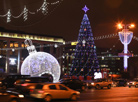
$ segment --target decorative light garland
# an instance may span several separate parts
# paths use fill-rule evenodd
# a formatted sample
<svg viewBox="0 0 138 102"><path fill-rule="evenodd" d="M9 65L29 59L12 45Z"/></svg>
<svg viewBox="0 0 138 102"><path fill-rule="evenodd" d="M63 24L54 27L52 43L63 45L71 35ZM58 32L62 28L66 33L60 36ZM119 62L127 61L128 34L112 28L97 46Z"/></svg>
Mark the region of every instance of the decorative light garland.
<svg viewBox="0 0 138 102"><path fill-rule="evenodd" d="M40 12L38 11L42 10L42 12L45 16L48 12L48 4L50 4L45 1L47 0L44 0L43 4L42 5L38 10L37 8L37 12Z"/></svg>
<svg viewBox="0 0 138 102"><path fill-rule="evenodd" d="M35 14L39 12L41 10L44 15L47 15L48 13L48 5L50 4L51 5L55 5L63 1L63 0L58 1L51 3L45 1L47 0L44 0L42 6L34 12L32 12L27 9L26 5L25 5L23 10L18 16L14 16L11 14L11 10L9 9L7 13L3 15L0 15L0 17L7 17L7 23L11 22L11 17L16 18L18 18L22 16L23 14L23 18L25 22L28 18L28 13L31 14Z"/></svg>

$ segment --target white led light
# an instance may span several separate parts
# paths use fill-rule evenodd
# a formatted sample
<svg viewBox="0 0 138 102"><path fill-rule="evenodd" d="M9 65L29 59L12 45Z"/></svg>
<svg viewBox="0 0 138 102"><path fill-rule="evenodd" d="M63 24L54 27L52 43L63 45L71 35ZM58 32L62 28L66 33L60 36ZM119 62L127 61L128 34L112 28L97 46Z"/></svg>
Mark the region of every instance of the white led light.
<svg viewBox="0 0 138 102"><path fill-rule="evenodd" d="M58 82L60 77L60 66L58 62L55 57L54 58L51 54L43 52L37 52L35 49L34 44L33 46L31 40L27 39L25 41L26 45L28 41L30 43L27 45L31 45L27 47L31 48L29 50L28 48L29 54L29 55L23 62L21 68L21 74L24 75L30 75L34 77L36 76L40 76L44 74L48 74L47 73L52 75L53 76L53 80L54 82ZM33 47L33 48L31 47L32 45Z"/></svg>

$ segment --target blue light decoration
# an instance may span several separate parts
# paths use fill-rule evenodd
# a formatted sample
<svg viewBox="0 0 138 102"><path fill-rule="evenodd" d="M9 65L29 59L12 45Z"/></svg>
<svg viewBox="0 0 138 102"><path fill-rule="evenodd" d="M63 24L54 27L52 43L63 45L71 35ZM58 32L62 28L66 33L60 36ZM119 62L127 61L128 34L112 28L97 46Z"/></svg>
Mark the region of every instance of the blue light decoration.
<svg viewBox="0 0 138 102"><path fill-rule="evenodd" d="M90 76L94 78L94 71L96 70L98 72L97 70L99 69L99 63L97 57L96 51L96 47L94 41L93 35L91 27L90 22L86 13L89 9L88 9L85 4L85 7L82 9L85 13L82 20L79 32L78 41L77 39L78 44L77 42L75 53L73 58L74 58L72 62L71 71L71 76L83 76L84 78L84 79L88 76Z"/></svg>
<svg viewBox="0 0 138 102"><path fill-rule="evenodd" d="M85 4L85 7L81 9L85 12L85 13L89 10Z"/></svg>
<svg viewBox="0 0 138 102"><path fill-rule="evenodd" d="M124 71L127 71L128 63L128 58L132 56L133 55L129 53L128 48L128 43L129 45L133 37L133 32L129 31L127 30L129 29L123 29L123 30L119 32L119 37L121 42L124 46L124 48L123 53L119 54L119 56L123 56L124 58Z"/></svg>
<svg viewBox="0 0 138 102"><path fill-rule="evenodd" d="M27 44L27 49L29 53L29 57L28 55L27 57L23 62L21 68L21 74L24 75L31 75L32 77L39 76L44 75L42 74L47 74L47 73L52 75L53 76L53 80L54 82L58 82L60 77L60 66L58 62L51 54L44 52L37 52L34 46L33 44L32 46L32 41L30 39L26 39L25 42L26 46Z"/></svg>

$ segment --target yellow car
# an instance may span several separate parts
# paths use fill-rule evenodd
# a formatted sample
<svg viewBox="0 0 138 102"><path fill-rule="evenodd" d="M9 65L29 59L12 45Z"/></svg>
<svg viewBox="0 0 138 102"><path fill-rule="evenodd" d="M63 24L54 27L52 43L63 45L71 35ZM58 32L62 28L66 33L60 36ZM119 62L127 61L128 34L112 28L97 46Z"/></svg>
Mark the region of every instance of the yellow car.
<svg viewBox="0 0 138 102"><path fill-rule="evenodd" d="M32 90L30 90L30 95L35 98L42 99L43 99L47 102L51 101L53 99L65 99L78 100L76 99L80 97L80 92L78 91L73 90L62 84L56 83L41 83L43 84L38 84L34 87L36 88Z"/></svg>
<svg viewBox="0 0 138 102"><path fill-rule="evenodd" d="M92 82L87 84L87 85L89 89L93 87L96 89L103 89L103 87L107 87L109 90L111 87L113 82L111 80L103 78L99 79L96 79Z"/></svg>

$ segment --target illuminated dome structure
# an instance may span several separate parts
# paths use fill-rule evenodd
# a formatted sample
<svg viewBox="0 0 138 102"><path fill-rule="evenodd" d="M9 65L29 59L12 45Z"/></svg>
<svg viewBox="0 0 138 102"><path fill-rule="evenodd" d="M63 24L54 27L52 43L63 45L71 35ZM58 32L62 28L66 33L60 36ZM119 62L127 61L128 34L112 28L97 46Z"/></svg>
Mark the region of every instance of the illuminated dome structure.
<svg viewBox="0 0 138 102"><path fill-rule="evenodd" d="M31 46L28 46L27 49L28 50L30 55L25 59L21 67L21 74L24 75L31 75L32 77L39 76L44 75L42 74L47 74L47 73L52 75L53 76L53 80L54 82L58 82L60 77L60 66L58 62L51 54L43 52L37 52L35 49L34 44L33 46L31 40L26 40L26 42L29 41Z"/></svg>

